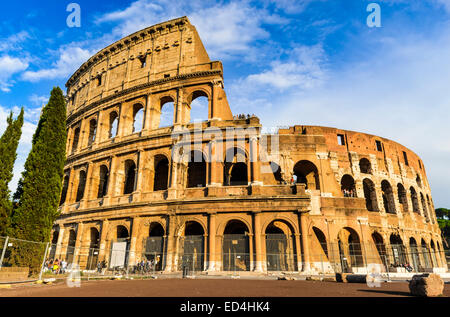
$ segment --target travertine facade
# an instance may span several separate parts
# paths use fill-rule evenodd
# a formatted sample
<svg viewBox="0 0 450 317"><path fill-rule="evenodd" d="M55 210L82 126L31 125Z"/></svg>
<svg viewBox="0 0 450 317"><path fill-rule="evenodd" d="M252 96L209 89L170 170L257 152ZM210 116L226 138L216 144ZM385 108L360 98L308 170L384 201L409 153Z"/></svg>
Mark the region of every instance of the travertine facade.
<svg viewBox="0 0 450 317"><path fill-rule="evenodd" d="M194 27L184 17L147 28L110 45L89 59L67 82L68 112L67 128L68 136L64 186L61 202L61 215L55 224L53 241L60 243L55 255L62 257L72 248L80 263L88 263L80 250L84 247L99 248L98 261L108 257L115 241L126 241L127 263L133 264L147 254L158 253L162 257L159 270L178 271L186 259L199 262L202 270L223 271L234 269L253 271L277 270L315 272L337 269L336 265L347 266L356 271L370 263L407 262L436 270L446 270L445 259L441 257L442 243L424 165L417 155L398 143L368 134L316 126L295 126L270 136L262 135L258 117L253 116L233 117L224 90L222 63L210 60ZM191 103L200 96L208 99L207 120L194 126L190 119ZM162 109L173 108L173 120L169 126L160 128ZM262 156L264 142L278 145ZM193 144L193 151L180 151L179 144ZM232 128L241 128L244 133L226 134ZM411 254L416 248L424 251L416 258ZM198 154L200 159L189 162L192 153ZM190 142L183 142L183 134L192 136ZM386 260L380 256L383 252L390 254ZM185 160L174 159L180 153Z"/></svg>

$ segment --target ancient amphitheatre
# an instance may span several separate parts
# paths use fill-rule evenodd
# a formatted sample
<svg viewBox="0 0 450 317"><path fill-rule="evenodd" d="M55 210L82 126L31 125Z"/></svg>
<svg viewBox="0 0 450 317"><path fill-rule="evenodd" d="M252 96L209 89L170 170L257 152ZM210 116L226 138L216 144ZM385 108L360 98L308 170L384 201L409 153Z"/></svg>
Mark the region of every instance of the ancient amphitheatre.
<svg viewBox="0 0 450 317"><path fill-rule="evenodd" d="M94 267L98 261L104 260L110 265L133 265L144 258L158 260L157 269L163 272L179 272L186 263L201 272L247 271L257 273L272 271L326 273L341 271L360 272L373 262L399 271L402 264L410 263L416 271L447 272L447 266L424 163L414 152L393 141L373 135L327 127L301 125L280 129L275 134L265 135L257 115L234 115L226 97L221 61L211 61L195 28L185 16L152 26L128 36L105 48L86 61L67 82L67 158L59 218L54 226L51 256L79 263L82 269ZM207 101L204 120L200 122L191 121L191 104L200 97Z"/></svg>

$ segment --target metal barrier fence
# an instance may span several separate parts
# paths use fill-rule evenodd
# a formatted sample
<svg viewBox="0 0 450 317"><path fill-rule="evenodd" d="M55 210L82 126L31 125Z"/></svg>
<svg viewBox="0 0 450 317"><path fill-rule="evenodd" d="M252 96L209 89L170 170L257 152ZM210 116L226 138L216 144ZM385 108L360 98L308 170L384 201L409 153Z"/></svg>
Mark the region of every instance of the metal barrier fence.
<svg viewBox="0 0 450 317"><path fill-rule="evenodd" d="M353 243L348 244L336 243L320 243L313 245L307 254L297 251L294 243L284 237L277 237L273 233L264 245L265 254L258 254L249 251L248 238L237 235L222 240L222 247L214 254L205 253L206 244L202 236L193 236L181 238L177 241L176 252L167 252L167 244L162 237L145 239L139 252L130 251L130 240L124 239L112 242L103 249L96 247L79 247L46 243L39 243L10 238L0 237L0 267L29 268L28 279L65 276L77 269L84 278L100 278L118 275L152 277L164 272L185 276L199 276L207 274L216 274L234 276L241 276L253 272L269 275L305 273L315 275L342 273L354 273L367 274L371 267L377 266L381 273L398 273L447 272L450 256L450 252L419 245L411 245L407 248L402 245L367 244Z"/></svg>

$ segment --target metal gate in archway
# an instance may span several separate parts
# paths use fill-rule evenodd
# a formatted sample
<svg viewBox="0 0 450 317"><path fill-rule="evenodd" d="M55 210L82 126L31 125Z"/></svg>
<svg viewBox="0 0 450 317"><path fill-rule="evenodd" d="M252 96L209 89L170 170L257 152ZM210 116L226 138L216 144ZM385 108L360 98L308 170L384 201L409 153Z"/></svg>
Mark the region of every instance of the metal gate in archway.
<svg viewBox="0 0 450 317"><path fill-rule="evenodd" d="M268 271L295 271L294 251L293 246L292 239L289 239L289 236L282 234L266 234L266 263Z"/></svg>
<svg viewBox="0 0 450 317"><path fill-rule="evenodd" d="M179 255L181 255L181 261L178 261L178 270L183 271L191 271L196 272L204 270L204 235L190 235L188 236L180 237L180 246Z"/></svg>
<svg viewBox="0 0 450 317"><path fill-rule="evenodd" d="M250 271L249 238L246 234L225 234L223 238L223 271Z"/></svg>
<svg viewBox="0 0 450 317"><path fill-rule="evenodd" d="M144 251L143 255L145 259L153 263L154 263L154 271L161 271L164 269L165 263L164 251L165 247L165 240L163 236L156 236L154 237L148 237L144 242Z"/></svg>

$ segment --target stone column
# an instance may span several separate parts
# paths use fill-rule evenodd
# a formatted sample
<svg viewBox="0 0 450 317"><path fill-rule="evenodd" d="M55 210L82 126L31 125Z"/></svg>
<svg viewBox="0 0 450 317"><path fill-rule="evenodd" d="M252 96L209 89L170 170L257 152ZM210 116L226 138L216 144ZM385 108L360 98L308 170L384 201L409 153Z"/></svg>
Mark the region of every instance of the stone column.
<svg viewBox="0 0 450 317"><path fill-rule="evenodd" d="M261 242L261 213L259 212L255 212L253 213L254 219L254 224L255 246L256 260L255 271L258 272L263 272L263 258Z"/></svg>
<svg viewBox="0 0 450 317"><path fill-rule="evenodd" d="M99 261L105 260L105 261L109 260L106 257L107 253L106 255L107 248L109 248L108 244L109 242L108 237L109 225L109 221L105 219L106 220L103 220L101 228L99 252L99 258L98 256Z"/></svg>
<svg viewBox="0 0 450 317"><path fill-rule="evenodd" d="M81 256L83 255L82 252L82 237L84 229L84 223L78 223L77 230L76 240L74 253L73 262L76 263L80 264ZM81 269L81 264L80 267Z"/></svg>
<svg viewBox="0 0 450 317"><path fill-rule="evenodd" d="M215 140L211 140L209 144L210 150L210 180L208 184L208 186L221 186L222 184L221 176L223 172L221 168L221 161L219 157L218 158L219 154L217 151L217 141Z"/></svg>
<svg viewBox="0 0 450 317"><path fill-rule="evenodd" d="M169 225L167 239L167 251L166 263L165 272L170 272L175 271L174 264L174 258L176 254L176 244L175 246L176 238L176 231L175 233L176 227L175 229L176 223L176 215L174 214L170 214L169 217L169 221L168 219Z"/></svg>
<svg viewBox="0 0 450 317"><path fill-rule="evenodd" d="M252 136L251 138L250 136L250 156L251 172L252 170L251 177L251 183L257 185L261 185L262 183L260 179L260 164L258 156L258 139L256 136Z"/></svg>
<svg viewBox="0 0 450 317"><path fill-rule="evenodd" d="M61 258L61 253L63 244L63 240L65 229L61 224L60 227L57 244L55 252L55 259L60 258Z"/></svg>
<svg viewBox="0 0 450 317"><path fill-rule="evenodd" d="M303 212L300 213L301 233L303 252L303 261L304 265L303 268L303 272L309 272L311 269L310 263L309 242L308 230L307 217L307 213Z"/></svg>
<svg viewBox="0 0 450 317"><path fill-rule="evenodd" d="M300 271L302 270L302 252L300 238L300 234L298 233L296 233L294 234L295 238L296 256L298 257L296 258L297 264L297 270Z"/></svg>
<svg viewBox="0 0 450 317"><path fill-rule="evenodd" d="M130 242L130 247L129 251L128 264L132 266L135 265L137 257L136 254L136 245L140 240L140 235L142 220L142 218L138 217L132 219L132 230Z"/></svg>
<svg viewBox="0 0 450 317"><path fill-rule="evenodd" d="M215 271L216 267L216 217L216 213L210 213L209 216L209 251L208 249L209 255L209 260L208 271Z"/></svg>

